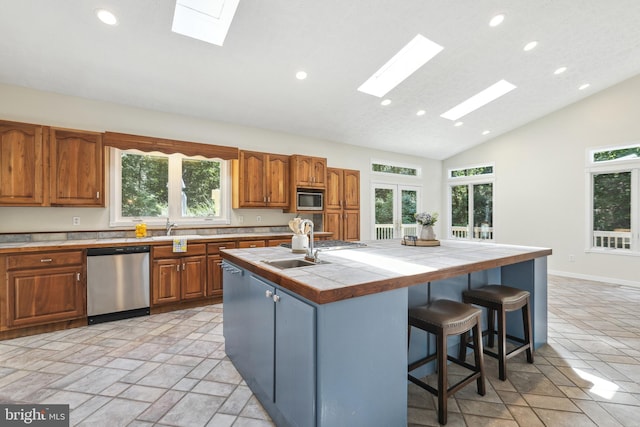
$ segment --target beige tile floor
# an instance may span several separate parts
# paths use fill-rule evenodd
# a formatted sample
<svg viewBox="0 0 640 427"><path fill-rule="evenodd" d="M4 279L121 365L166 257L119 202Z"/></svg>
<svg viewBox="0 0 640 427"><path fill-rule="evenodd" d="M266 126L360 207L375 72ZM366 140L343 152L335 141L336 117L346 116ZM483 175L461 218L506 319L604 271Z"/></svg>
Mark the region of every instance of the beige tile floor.
<svg viewBox="0 0 640 427"><path fill-rule="evenodd" d="M15 403L65 403L71 407L71 426L216 426L257 427L274 425L224 354L222 330L222 305L214 305L0 342L0 401ZM549 426L640 426L640 289L551 276L549 288L549 343L536 352L534 365L527 364L522 356L509 360L508 381L497 380L497 363L491 358L486 359L488 374L487 395L478 396L473 385L458 392L449 402L448 426ZM408 417L410 426L438 426L433 397L410 383Z"/></svg>

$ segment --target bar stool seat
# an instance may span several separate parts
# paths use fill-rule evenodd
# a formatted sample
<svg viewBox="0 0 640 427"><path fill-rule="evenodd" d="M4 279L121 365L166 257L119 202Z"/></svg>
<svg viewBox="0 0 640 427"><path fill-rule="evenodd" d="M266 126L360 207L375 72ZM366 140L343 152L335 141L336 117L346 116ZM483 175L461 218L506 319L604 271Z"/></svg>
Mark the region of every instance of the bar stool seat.
<svg viewBox="0 0 640 427"><path fill-rule="evenodd" d="M408 365L408 379L417 385L438 397L438 419L440 424L447 424L447 399L460 389L476 379L477 391L480 395L486 395L482 346L481 311L471 305L444 299L432 301L426 305L410 308L408 312L409 320L409 341L412 326L423 330L436 336L436 352ZM449 355L447 351L447 337L451 335L459 335L473 331L474 354L475 366ZM420 366L437 359L438 384L436 389L410 373ZM447 382L447 360L473 371L468 376L450 387Z"/></svg>
<svg viewBox="0 0 640 427"><path fill-rule="evenodd" d="M527 363L533 363L533 353L532 328L530 314L530 292L505 285L487 285L475 289L471 289L463 292L463 302L485 307L488 314L487 330L483 331L483 336L488 335L488 347L492 348L495 342L494 337L498 335L498 354L486 348L482 349L484 353L498 359L499 367L499 378L504 381L507 377L506 360L526 350ZM506 334L506 313L522 309L522 314L524 338L517 337ZM468 341L465 333L462 339L459 357L464 358L467 347L474 347ZM507 352L506 347L507 340L516 342L520 345ZM497 331L495 325L496 313L497 315Z"/></svg>

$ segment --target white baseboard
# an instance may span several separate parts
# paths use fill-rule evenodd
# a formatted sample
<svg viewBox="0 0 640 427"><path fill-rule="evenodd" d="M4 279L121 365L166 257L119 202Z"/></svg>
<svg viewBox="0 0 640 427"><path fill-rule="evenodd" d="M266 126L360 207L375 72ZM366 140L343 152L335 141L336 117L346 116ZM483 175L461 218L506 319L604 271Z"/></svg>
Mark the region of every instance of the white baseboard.
<svg viewBox="0 0 640 427"><path fill-rule="evenodd" d="M640 281L634 281L618 279L606 277L594 276L569 272L561 271L549 270L547 274L560 276L565 277L581 279L600 282L615 284L633 287L640 288Z"/></svg>

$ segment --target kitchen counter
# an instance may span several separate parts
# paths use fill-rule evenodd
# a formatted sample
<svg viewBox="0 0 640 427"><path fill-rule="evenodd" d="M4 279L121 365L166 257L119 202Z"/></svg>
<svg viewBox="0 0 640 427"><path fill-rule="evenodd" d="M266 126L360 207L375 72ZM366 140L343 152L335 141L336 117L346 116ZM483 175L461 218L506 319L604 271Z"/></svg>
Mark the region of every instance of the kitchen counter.
<svg viewBox="0 0 640 427"><path fill-rule="evenodd" d="M207 234L200 235L196 234L164 236L152 236L143 238L127 237L68 240L17 242L0 243L0 254L6 253L27 252L31 252L45 250L55 250L80 249L132 245L161 245L171 244L174 238L186 238L188 243L189 241L208 242L241 240L289 238L294 234L290 232L252 232L247 233ZM331 236L333 233L325 232L316 232L316 237L324 237Z"/></svg>
<svg viewBox="0 0 640 427"><path fill-rule="evenodd" d="M315 266L287 269L281 269L262 262L290 258L301 258L305 255L295 254L283 247L274 247L246 249L229 249L222 252L222 257L285 288L315 303L322 304L448 278L534 259L551 255L551 249L544 248L446 240L441 241L441 246L431 247L403 246L398 240L365 241L367 247L319 252L321 263Z"/></svg>
<svg viewBox="0 0 640 427"><path fill-rule="evenodd" d="M407 426L407 365L434 351L435 339L423 331L413 330L408 354L407 308L427 303L429 299L445 298L460 301L463 290L490 283L505 284L527 290L531 293L534 347L538 348L547 341L547 257L552 250L545 248L443 240L438 247L402 246L399 240L367 242L364 248L320 252L321 264L282 270L263 261L303 257L283 247L221 250L224 261L223 269L225 334L225 348L228 356L278 426L352 427ZM514 312L507 316L507 330L510 335L522 336L521 316ZM433 363L414 371L418 377L433 372ZM449 351L457 353L458 339L448 341Z"/></svg>

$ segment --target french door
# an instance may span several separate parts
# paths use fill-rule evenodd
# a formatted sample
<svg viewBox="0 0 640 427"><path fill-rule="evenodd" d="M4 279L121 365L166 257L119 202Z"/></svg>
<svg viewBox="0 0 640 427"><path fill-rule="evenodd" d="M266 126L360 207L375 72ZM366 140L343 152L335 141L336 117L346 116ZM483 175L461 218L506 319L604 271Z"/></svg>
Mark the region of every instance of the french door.
<svg viewBox="0 0 640 427"><path fill-rule="evenodd" d="M379 240L398 238L408 235L417 235L417 229L414 215L417 211L417 207L420 206L420 197L421 187L393 184L373 183L371 192L372 198L373 217L371 234L372 239Z"/></svg>

